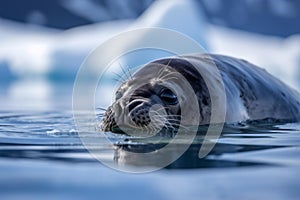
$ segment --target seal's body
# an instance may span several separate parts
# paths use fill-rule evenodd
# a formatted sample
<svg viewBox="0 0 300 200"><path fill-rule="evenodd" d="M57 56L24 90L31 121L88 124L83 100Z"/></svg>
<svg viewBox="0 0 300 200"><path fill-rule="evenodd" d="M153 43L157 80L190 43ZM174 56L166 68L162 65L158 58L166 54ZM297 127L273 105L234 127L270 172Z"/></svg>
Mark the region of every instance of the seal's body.
<svg viewBox="0 0 300 200"><path fill-rule="evenodd" d="M162 59L154 61L146 65L134 74L132 78L122 85L116 93L116 101L107 110L104 116L102 126L105 131L110 131L115 132L117 127L123 126L140 129L147 126L147 130L155 130L162 127L173 130L180 126L182 110L180 105L186 105L191 111L195 110L195 106L200 107L198 111L200 116L199 124L206 124L210 123L212 107L212 98L219 98L217 94L225 90L226 98L223 102L226 107L226 113L225 122L238 122L248 120L262 120L268 118L279 120L300 121L300 94L264 70L246 61L227 56L206 54L194 54ZM182 88L180 81L186 80L191 86L197 99L198 105L190 105L191 101L186 89ZM217 93L211 95L209 87L214 89ZM191 121L196 117L194 115L186 118ZM152 109L153 105L160 105L160 108ZM154 125L149 126L151 121L155 121ZM219 71L214 71L213 67ZM208 81L210 86L207 85Z"/></svg>

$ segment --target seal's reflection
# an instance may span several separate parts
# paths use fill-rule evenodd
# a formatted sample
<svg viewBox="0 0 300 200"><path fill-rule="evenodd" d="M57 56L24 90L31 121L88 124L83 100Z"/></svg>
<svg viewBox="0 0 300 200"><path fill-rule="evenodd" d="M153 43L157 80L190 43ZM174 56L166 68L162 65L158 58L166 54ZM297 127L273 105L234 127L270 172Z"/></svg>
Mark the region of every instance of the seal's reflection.
<svg viewBox="0 0 300 200"><path fill-rule="evenodd" d="M189 147L179 159L164 168L171 169L181 169L204 168L213 168L236 167L258 165L262 165L263 163L246 162L234 161L229 161L218 159L218 156L227 153L234 153L265 149L272 148L269 146L239 145L225 144L216 144L215 146L208 156L202 159L198 157L200 146L201 148L201 143L195 143L189 146ZM162 148L165 144L162 143L158 144L138 144L119 144L115 145L115 153L114 157L115 161L118 165L126 166L141 167L151 167L156 160L166 159L170 159L173 155L178 155L178 151L186 146L183 144L178 144L173 148L169 150L168 154L160 154L160 152L155 150ZM138 154L132 154L132 152L136 153L140 153L153 152L153 156L150 157L148 156L143 157Z"/></svg>

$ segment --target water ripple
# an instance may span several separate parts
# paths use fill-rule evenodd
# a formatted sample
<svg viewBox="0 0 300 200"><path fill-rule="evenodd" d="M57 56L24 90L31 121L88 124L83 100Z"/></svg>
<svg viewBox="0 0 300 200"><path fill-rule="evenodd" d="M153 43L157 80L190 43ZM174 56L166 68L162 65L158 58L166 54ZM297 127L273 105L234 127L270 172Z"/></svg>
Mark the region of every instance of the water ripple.
<svg viewBox="0 0 300 200"><path fill-rule="evenodd" d="M300 166L300 127L300 123L286 123L284 124L239 124L226 126L214 149L206 158L201 160L197 157L203 136L197 136L194 143L190 147L176 162L166 168L189 168L236 167L258 165L296 165ZM55 111L51 112L0 112L0 160L5 158L42 159L50 161L79 162L95 162L95 160L84 147L77 132L71 112ZM123 159L118 161L126 164L126 159L131 160L125 156L127 151L133 151L137 152L146 151L151 151L161 147L168 143L168 139L161 139L159 143L142 139L106 133L110 140L114 145L116 149L115 156L122 151ZM103 155L107 156L106 153L112 147L99 143L96 148L103 148ZM91 133L86 133L86 137L102 137L95 131ZM95 122L87 121L87 126L96 126ZM175 148L181 148L180 144Z"/></svg>

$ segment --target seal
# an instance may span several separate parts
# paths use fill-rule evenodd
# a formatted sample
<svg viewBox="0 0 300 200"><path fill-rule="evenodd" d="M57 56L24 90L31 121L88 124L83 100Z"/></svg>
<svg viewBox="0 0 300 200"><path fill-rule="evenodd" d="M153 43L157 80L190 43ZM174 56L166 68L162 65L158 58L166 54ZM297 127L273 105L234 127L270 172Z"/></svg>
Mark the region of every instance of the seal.
<svg viewBox="0 0 300 200"><path fill-rule="evenodd" d="M192 105L185 90L178 84L178 80L187 80L193 89L197 99L200 117L199 125L204 125L210 123L211 111L211 97L204 78L208 79L218 91L222 81L225 90L226 98L226 114L225 123L239 122L251 120L261 120L270 119L287 121L292 122L300 120L300 97L299 93L276 78L263 69L252 64L244 60L222 55L206 54L193 54L161 59L148 63L140 69L128 80L120 86L115 95L117 100L107 109L103 116L101 126L104 131L120 132L120 127L127 127L139 130L155 131L162 128L172 132L180 127L181 121L181 109L180 105L187 105L192 112L196 105ZM212 69L212 65L216 66L221 76L219 78ZM188 121L193 119L196 116L188 116ZM161 70L156 70L159 65ZM155 110L152 108L158 106Z"/></svg>

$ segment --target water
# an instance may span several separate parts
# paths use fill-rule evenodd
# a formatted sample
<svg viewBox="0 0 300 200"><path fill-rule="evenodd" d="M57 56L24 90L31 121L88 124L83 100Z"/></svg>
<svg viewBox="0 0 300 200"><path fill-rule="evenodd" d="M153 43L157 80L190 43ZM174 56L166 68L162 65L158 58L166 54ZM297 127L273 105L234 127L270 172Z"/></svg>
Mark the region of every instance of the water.
<svg viewBox="0 0 300 200"><path fill-rule="evenodd" d="M109 168L102 164L87 151L81 141L74 123L71 107L71 98L72 86L60 87L50 84L51 92L38 96L23 96L12 90L12 86L6 87L1 97L0 128L0 199L64 199L68 198L79 199L95 198L150 199L276 199L298 199L300 183L300 123L285 123L242 124L226 127L212 152L204 159L198 159L199 143L193 144L179 160L158 171L139 175L120 172ZM132 150L137 151L156 148L154 144L148 144L143 140L136 139L133 143L125 137L109 135L116 146L113 153L111 147L99 141L100 154L109 162L121 164L128 164L133 158L126 154L126 150ZM92 140L99 137L99 132L91 131L84 136ZM87 126L96 127L95 121L86 121ZM177 149L170 149L168 153L172 154ZM198 141L201 141L201 136L197 136ZM35 109L27 109L31 107Z"/></svg>

